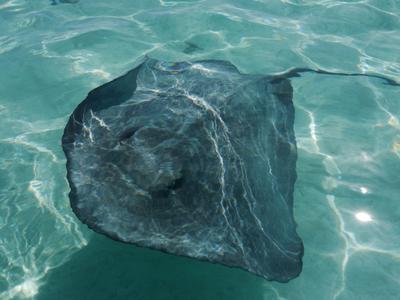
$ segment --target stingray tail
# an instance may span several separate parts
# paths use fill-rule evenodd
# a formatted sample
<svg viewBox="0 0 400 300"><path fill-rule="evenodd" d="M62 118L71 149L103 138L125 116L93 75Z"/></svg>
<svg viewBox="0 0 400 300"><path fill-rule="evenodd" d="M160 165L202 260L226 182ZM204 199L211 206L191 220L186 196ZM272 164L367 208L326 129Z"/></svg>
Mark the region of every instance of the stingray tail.
<svg viewBox="0 0 400 300"><path fill-rule="evenodd" d="M333 72L332 72L319 69L303 68L293 68L286 72L281 74L278 74L277 77L282 77L286 78L299 77L301 76L301 73L314 73L327 75L348 76L360 76L364 77L377 78L383 80L385 84L386 84L394 86L400 86L400 83L390 78L383 76L374 74L356 73Z"/></svg>

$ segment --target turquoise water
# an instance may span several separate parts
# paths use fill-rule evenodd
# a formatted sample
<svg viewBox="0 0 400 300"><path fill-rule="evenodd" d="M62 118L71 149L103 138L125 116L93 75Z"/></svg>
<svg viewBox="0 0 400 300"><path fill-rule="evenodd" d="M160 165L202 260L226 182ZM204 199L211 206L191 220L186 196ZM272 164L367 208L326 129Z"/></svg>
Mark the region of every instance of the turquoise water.
<svg viewBox="0 0 400 300"><path fill-rule="evenodd" d="M143 0L97 1L81 0L73 4L51 5L52 1L0 0L0 299L153 299L231 299L235 300L294 299L400 299L400 88L384 84L380 79L315 75L308 74L292 80L296 113L295 129L298 146L297 180L295 192L295 216L305 248L303 273L287 284L268 282L243 271L195 261L118 243L93 233L78 221L69 207L65 160L60 144L63 129L71 112L90 90L126 72L145 54L159 59L175 61L214 58L229 60L245 73L276 73L295 67L323 68L330 71L372 73L400 81L400 3L396 0L335 1L331 0L208 0L167 1Z"/></svg>

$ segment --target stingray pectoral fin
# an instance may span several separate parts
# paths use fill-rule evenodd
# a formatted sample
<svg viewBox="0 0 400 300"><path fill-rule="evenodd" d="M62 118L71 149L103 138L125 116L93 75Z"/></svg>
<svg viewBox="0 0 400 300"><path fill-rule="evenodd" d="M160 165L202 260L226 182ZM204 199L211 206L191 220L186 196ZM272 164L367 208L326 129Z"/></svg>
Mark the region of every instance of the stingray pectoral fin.
<svg viewBox="0 0 400 300"><path fill-rule="evenodd" d="M292 103L293 95L293 88L291 84L289 79L283 77L281 78L277 78L271 81L271 83L273 86L273 94L281 101L285 104L289 104Z"/></svg>

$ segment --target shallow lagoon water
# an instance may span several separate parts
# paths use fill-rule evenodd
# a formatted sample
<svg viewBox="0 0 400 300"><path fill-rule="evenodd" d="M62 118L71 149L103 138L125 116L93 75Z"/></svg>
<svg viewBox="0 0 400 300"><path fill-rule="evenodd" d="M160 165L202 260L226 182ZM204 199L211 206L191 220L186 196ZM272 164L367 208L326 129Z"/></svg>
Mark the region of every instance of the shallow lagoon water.
<svg viewBox="0 0 400 300"><path fill-rule="evenodd" d="M316 75L308 74L292 80L296 113L295 129L299 154L297 165L298 178L295 191L295 216L305 248L303 273L287 284L268 282L243 271L200 262L118 243L93 233L78 221L69 206L65 162L60 143L63 129L71 112L90 90L126 72L145 54L159 59L172 61L216 58L229 60L245 73L276 73L303 66L341 72L367 72L384 76L400 81L400 4L396 1L336 1L330 0L232 1L93 1L81 0L77 3L52 5L52 1L2 1L0 7L0 299L295 299L397 299L400 292L400 176L400 88L384 84L380 79Z"/></svg>

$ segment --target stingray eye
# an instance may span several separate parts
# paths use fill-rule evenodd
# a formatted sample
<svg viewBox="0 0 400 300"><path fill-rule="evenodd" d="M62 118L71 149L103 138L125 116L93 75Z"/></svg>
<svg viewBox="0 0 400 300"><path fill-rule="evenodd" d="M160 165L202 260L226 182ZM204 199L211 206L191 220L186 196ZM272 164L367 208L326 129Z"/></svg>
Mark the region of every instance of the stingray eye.
<svg viewBox="0 0 400 300"><path fill-rule="evenodd" d="M155 67L160 70L172 74L176 74L183 71L184 70L188 67L188 63L184 62L159 62Z"/></svg>
<svg viewBox="0 0 400 300"><path fill-rule="evenodd" d="M119 142L122 142L130 138L131 137L137 132L138 128L136 128L132 127L134 128L129 128L122 132L119 137Z"/></svg>
<svg viewBox="0 0 400 300"><path fill-rule="evenodd" d="M176 179L168 186L168 189L172 190L176 190L182 187L184 183L184 179L185 178L181 177Z"/></svg>

